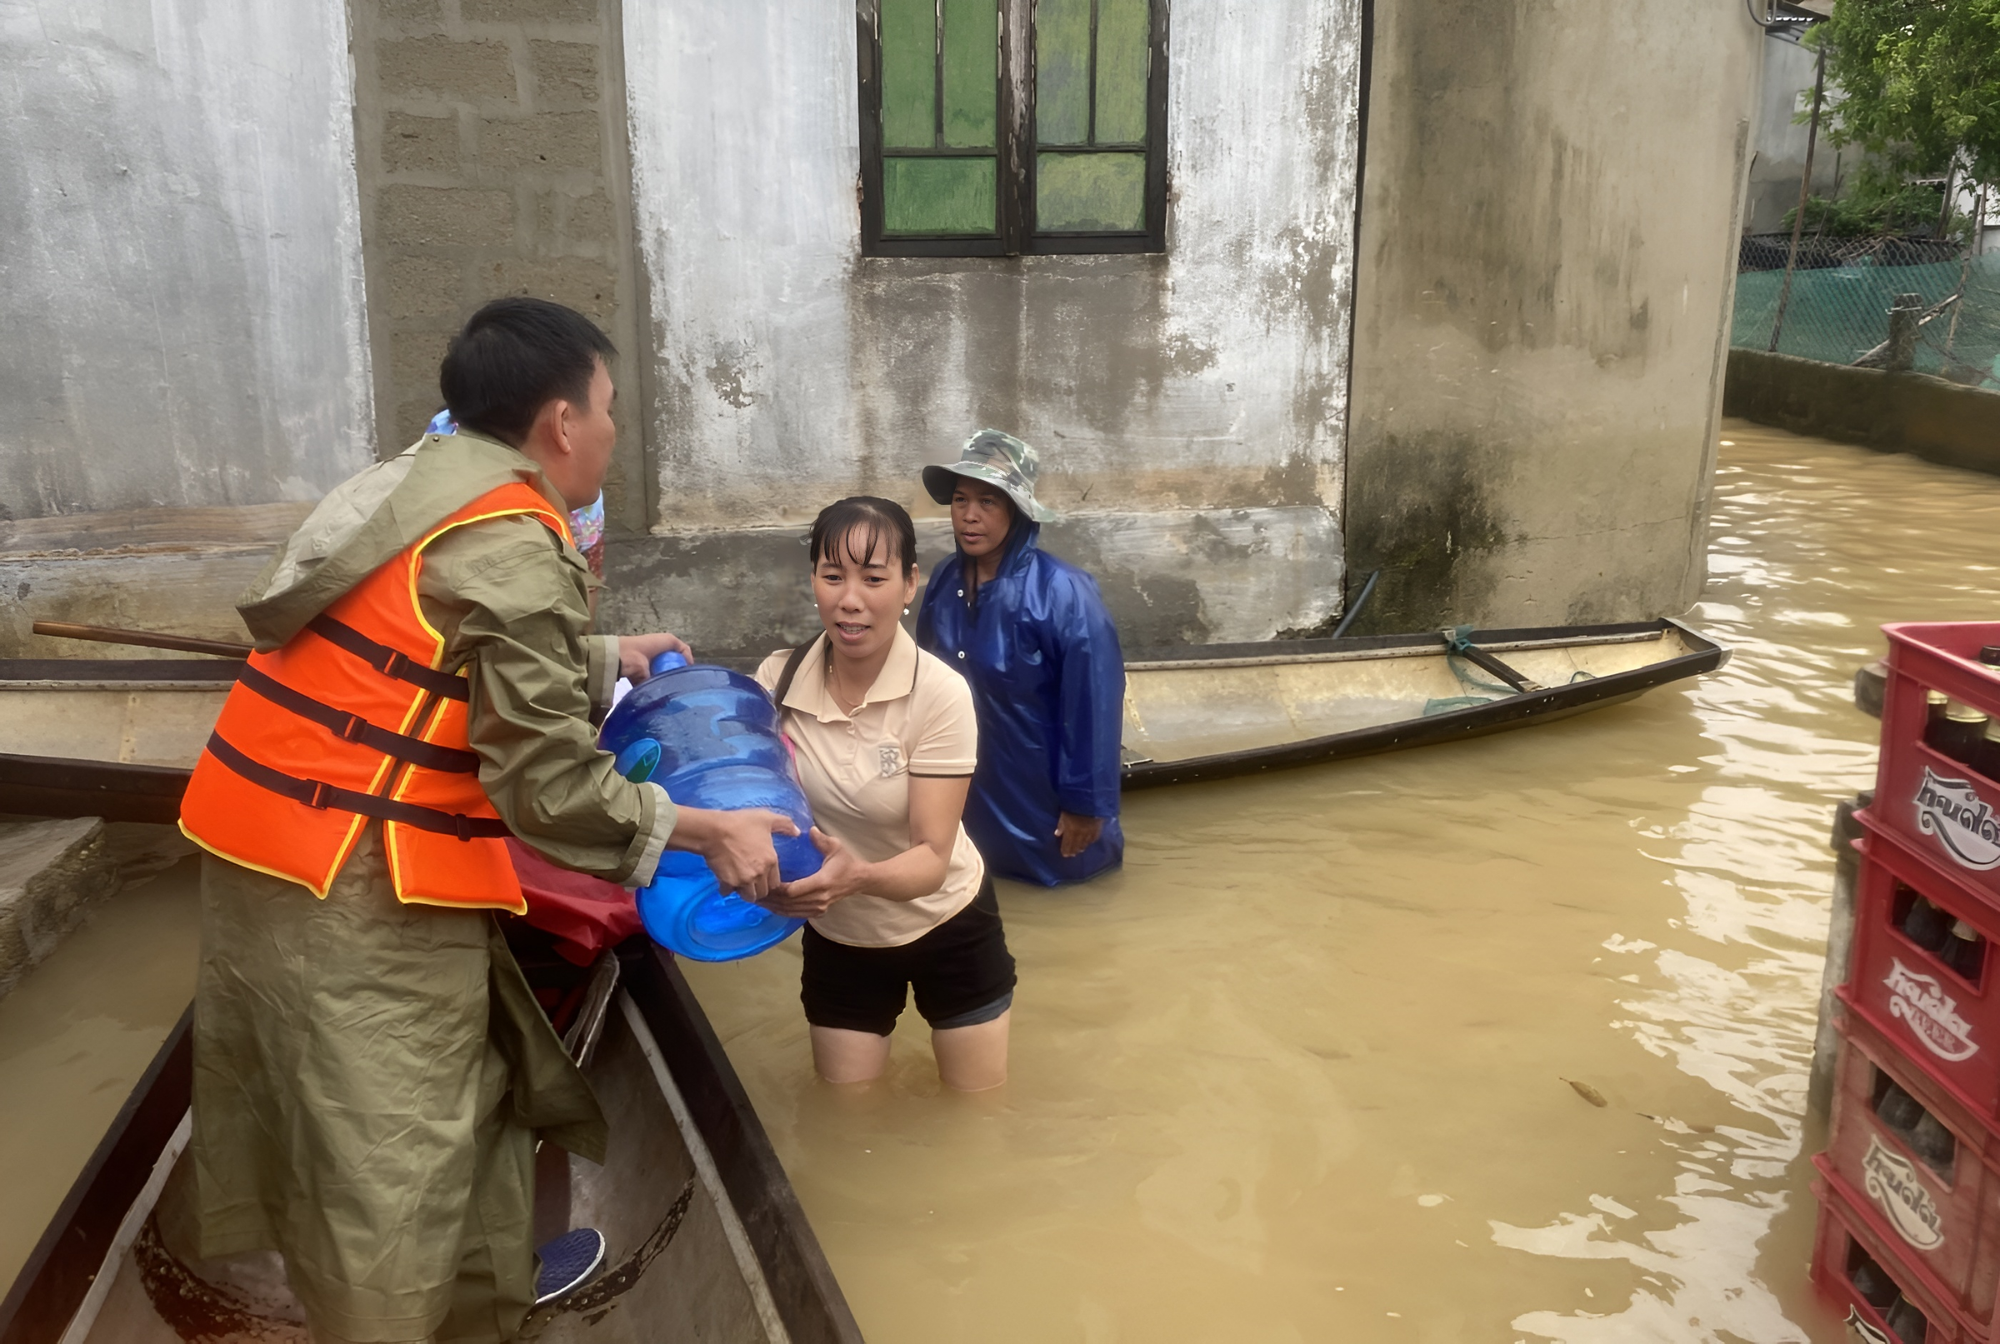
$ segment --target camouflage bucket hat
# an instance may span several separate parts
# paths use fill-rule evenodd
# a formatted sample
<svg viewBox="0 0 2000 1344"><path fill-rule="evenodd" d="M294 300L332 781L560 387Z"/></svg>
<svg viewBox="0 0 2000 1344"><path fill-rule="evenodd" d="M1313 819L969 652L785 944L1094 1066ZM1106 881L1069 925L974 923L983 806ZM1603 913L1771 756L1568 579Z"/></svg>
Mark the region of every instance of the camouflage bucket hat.
<svg viewBox="0 0 2000 1344"><path fill-rule="evenodd" d="M1020 439L991 428L980 430L966 442L956 463L925 466L921 477L934 502L949 505L954 487L954 477L963 477L984 482L1004 491L1023 515L1036 523L1052 521L1057 514L1037 501L1033 492L1039 469L1037 451Z"/></svg>

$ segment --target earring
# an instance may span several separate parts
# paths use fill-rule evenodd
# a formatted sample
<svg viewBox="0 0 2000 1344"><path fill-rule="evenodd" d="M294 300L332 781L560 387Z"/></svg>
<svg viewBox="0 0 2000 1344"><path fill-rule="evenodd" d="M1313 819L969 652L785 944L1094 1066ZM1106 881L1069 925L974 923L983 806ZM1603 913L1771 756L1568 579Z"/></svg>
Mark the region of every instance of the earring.
<svg viewBox="0 0 2000 1344"><path fill-rule="evenodd" d="M903 615L907 617L910 613L910 608L906 606L903 610Z"/></svg>

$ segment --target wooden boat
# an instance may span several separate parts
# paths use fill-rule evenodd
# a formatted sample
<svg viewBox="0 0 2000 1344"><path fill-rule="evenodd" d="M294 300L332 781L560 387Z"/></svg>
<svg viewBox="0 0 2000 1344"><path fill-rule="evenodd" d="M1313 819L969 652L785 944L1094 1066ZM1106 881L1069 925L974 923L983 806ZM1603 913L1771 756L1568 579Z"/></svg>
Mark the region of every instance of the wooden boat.
<svg viewBox="0 0 2000 1344"><path fill-rule="evenodd" d="M191 769L243 664L235 659L32 660L0 658L0 811L51 816L97 816L116 821L175 822Z"/></svg>
<svg viewBox="0 0 2000 1344"><path fill-rule="evenodd" d="M1184 647L1127 661L1124 786L1133 789L1248 774L1460 739L1555 720L1632 698L1651 688L1720 668L1730 651L1671 619L1643 623L1413 634ZM172 822L188 775L240 663L221 659L194 661L0 660L0 811Z"/></svg>
<svg viewBox="0 0 2000 1344"><path fill-rule="evenodd" d="M1722 667L1731 652L1674 620L1556 628L1444 631L1419 634L1190 647L1127 661L1124 785L1132 789L1243 775L1467 738L1555 720L1630 699L1651 688Z"/></svg>
<svg viewBox="0 0 2000 1344"><path fill-rule="evenodd" d="M575 1224L599 1227L611 1243L605 1273L566 1297L534 1311L521 1337L551 1344L665 1344L671 1341L756 1341L762 1344L858 1344L862 1337L751 1105L689 988L668 955L650 947L625 958L621 988L602 975L600 1034L579 1052L610 1120L611 1141L604 1167L570 1159L570 1198ZM155 1218L155 1205L187 1142L192 1071L190 1017L184 1017L132 1094L0 1305L0 1344L180 1344L184 1341L306 1344L306 1331L274 1255L191 1265L170 1250Z"/></svg>

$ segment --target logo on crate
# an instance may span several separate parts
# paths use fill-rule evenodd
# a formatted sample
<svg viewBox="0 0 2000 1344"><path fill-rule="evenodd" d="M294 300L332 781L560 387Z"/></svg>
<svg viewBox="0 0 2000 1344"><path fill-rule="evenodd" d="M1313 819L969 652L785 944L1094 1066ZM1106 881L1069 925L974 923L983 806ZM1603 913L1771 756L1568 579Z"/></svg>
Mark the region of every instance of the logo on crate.
<svg viewBox="0 0 2000 1344"><path fill-rule="evenodd" d="M1955 1063L1970 1058L1980 1047L1971 1038L1971 1025L1955 1012L1955 999L1944 993L1938 980L1934 977L1909 970L1898 958L1892 958L1892 971L1883 981L1892 996L1889 1005L1890 1015L1905 1021L1923 1044L1941 1058Z"/></svg>
<svg viewBox="0 0 2000 1344"><path fill-rule="evenodd" d="M1928 1251L1941 1246L1945 1239L1941 1225L1942 1219L1932 1195L1920 1179L1913 1163L1883 1146L1878 1137L1871 1135L1869 1147L1863 1161L1866 1191L1886 1213L1900 1235L1912 1245Z"/></svg>
<svg viewBox="0 0 2000 1344"><path fill-rule="evenodd" d="M1963 866L1981 871L2000 867L2000 819L1967 780L1938 777L1927 765L1914 801L1919 831L1936 837L1955 861Z"/></svg>

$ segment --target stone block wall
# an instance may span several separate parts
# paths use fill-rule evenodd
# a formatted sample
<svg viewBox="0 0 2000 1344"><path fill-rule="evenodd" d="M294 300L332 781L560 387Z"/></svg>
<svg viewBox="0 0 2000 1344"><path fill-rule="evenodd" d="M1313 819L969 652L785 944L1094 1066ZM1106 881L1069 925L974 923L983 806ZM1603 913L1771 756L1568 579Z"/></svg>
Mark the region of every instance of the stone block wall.
<svg viewBox="0 0 2000 1344"><path fill-rule="evenodd" d="M619 0L350 0L355 76L356 149L374 365L377 451L387 457L411 442L440 403L435 372L450 337L474 308L491 298L525 293L566 303L596 320L618 346L620 450L605 490L610 524L619 531L644 531L648 505L640 439L641 314L630 228L630 175L625 133Z"/></svg>

